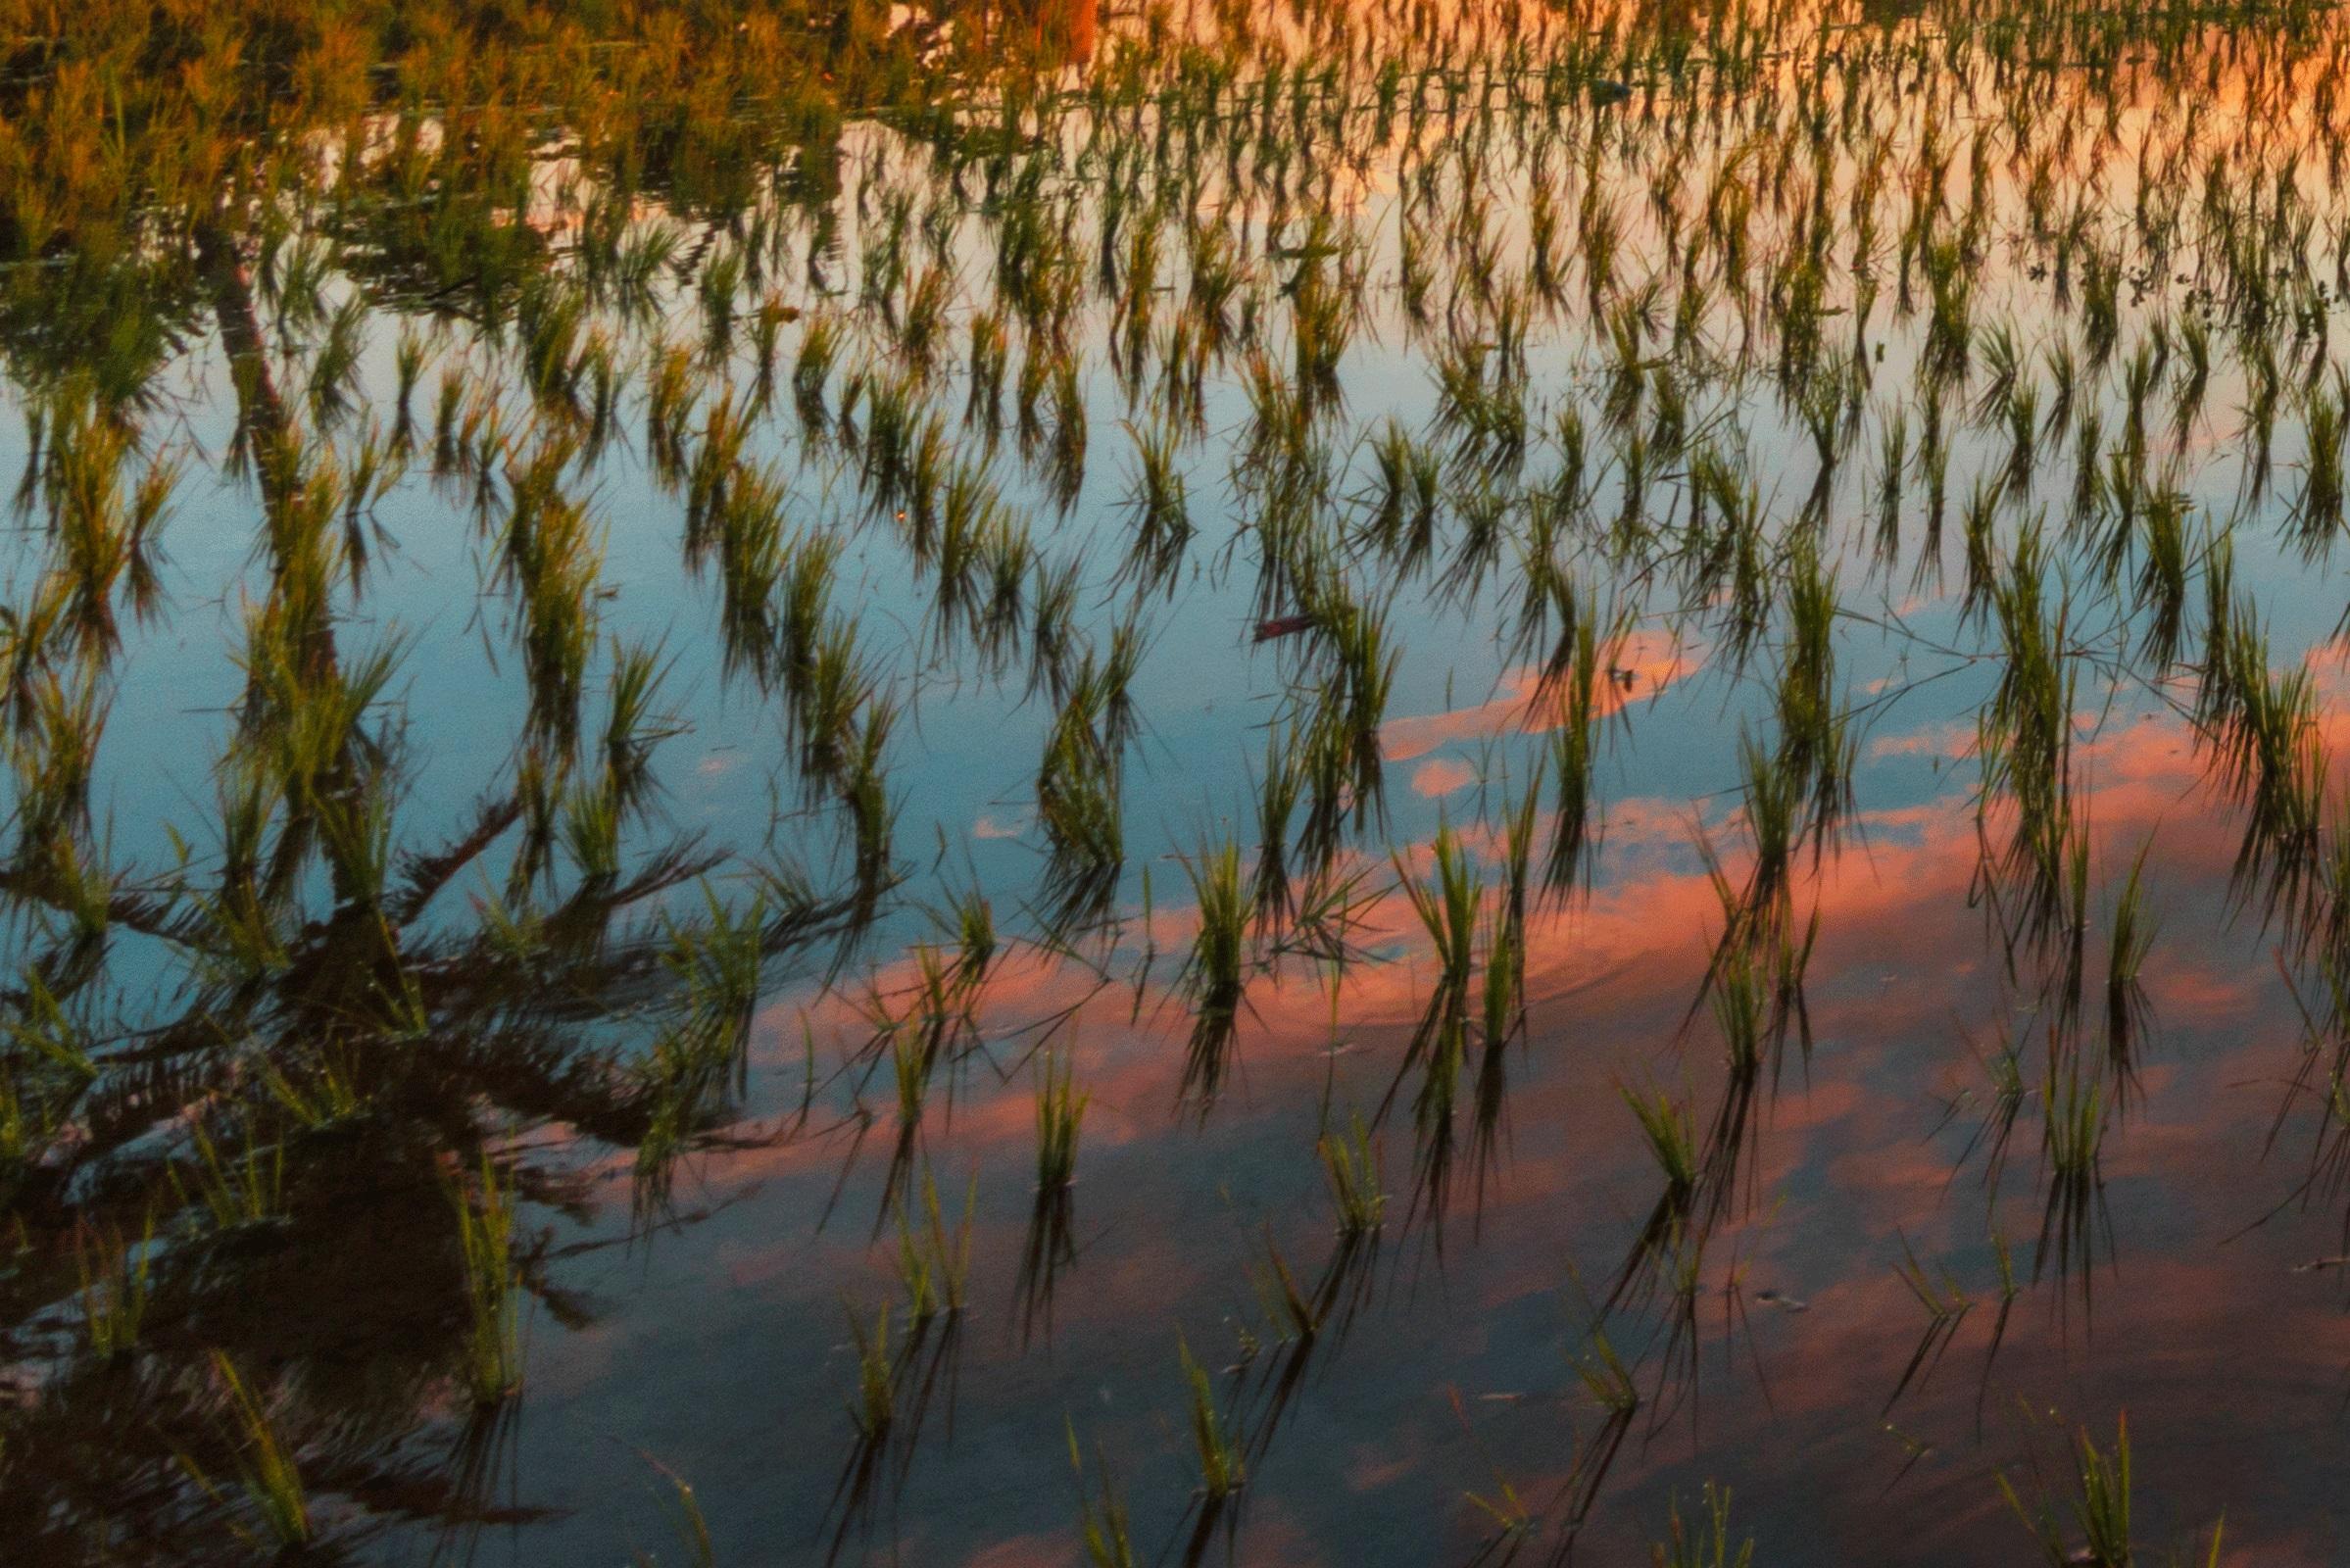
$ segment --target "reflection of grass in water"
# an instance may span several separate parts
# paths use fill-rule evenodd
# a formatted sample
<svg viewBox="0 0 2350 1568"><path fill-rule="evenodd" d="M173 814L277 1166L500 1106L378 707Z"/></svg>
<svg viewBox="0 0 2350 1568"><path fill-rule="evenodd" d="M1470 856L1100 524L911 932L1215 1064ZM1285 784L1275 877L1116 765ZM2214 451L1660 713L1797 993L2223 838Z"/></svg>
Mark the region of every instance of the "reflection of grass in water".
<svg viewBox="0 0 2350 1568"><path fill-rule="evenodd" d="M1902 1237L1903 1258L1896 1270L1905 1286L1927 1314L1928 1325L1882 1411L1887 1415L1913 1386L1920 1386L1931 1374L1975 1304L1953 1274L1945 1268L1930 1272L1918 1257L1906 1235Z"/></svg>
<svg viewBox="0 0 2350 1568"><path fill-rule="evenodd" d="M1048 901L1063 917L1097 911L1106 904L1125 857L1122 799L1122 751L1111 727L1112 685L1089 654L1070 682L1046 742L1036 780L1037 811L1049 845Z"/></svg>
<svg viewBox="0 0 2350 1568"><path fill-rule="evenodd" d="M1633 1113L1663 1181L1663 1188L1629 1249L1603 1306L1610 1312L1626 1300L1645 1301L1662 1276L1679 1261L1692 1262L1703 1253L1704 1228L1691 1226L1691 1221L1705 1172L1700 1146L1689 1106L1661 1089L1644 1092L1626 1084L1618 1090Z"/></svg>
<svg viewBox="0 0 2350 1568"><path fill-rule="evenodd" d="M2074 1053L2060 1053L2052 1035L2048 1080L2044 1087L2043 1171L2046 1193L2042 1232L2034 1253L2033 1272L2035 1282L2051 1260L2061 1276L2078 1266L2084 1299L2090 1295L2098 1231L2109 1230L2101 1159L2102 1143L2108 1123L2107 1091L2092 1066L2084 1066Z"/></svg>
<svg viewBox="0 0 2350 1568"><path fill-rule="evenodd" d="M1668 1540L1652 1546L1652 1560L1657 1568L1749 1568L1755 1554L1755 1544L1751 1538L1734 1547L1729 1523L1731 1491L1708 1480L1702 1492L1702 1513L1693 1526L1684 1521L1677 1498L1669 1505Z"/></svg>
<svg viewBox="0 0 2350 1568"><path fill-rule="evenodd" d="M1196 1360L1186 1341L1179 1338L1179 1356L1188 1399L1189 1429L1199 1470L1199 1491L1208 1514L1221 1507L1240 1490L1247 1480L1246 1460L1239 1444L1218 1408L1206 1370Z"/></svg>
<svg viewBox="0 0 2350 1568"><path fill-rule="evenodd" d="M465 1360L465 1379L476 1405L499 1404L518 1388L521 1372L519 1279L514 1257L514 1193L484 1151L476 1181L453 1183L451 1195L465 1272L469 1312Z"/></svg>
<svg viewBox="0 0 2350 1568"><path fill-rule="evenodd" d="M611 47L498 47L435 30L404 66L381 164L348 160L331 204L291 160L299 131L384 103L372 39L330 8L320 24L344 50L289 70L281 39L229 79L120 70L102 107L74 58L82 18L39 44L42 65L1 89L30 152L0 189L1 227L36 267L4 285L12 310L58 302L47 337L93 344L79 412L45 396L52 572L5 629L19 834L11 865L61 918L11 967L10 1060L0 1070L6 1182L52 1201L49 1167L104 1193L157 1190L126 1127L126 1042L104 1023L103 943L175 943L200 990L209 1030L162 1019L136 1079L157 1104L208 1103L202 1138L287 1124L291 1192L321 1141L403 1127L468 1167L474 1113L451 1111L395 1063L425 1053L471 1101L634 1142L642 1175L748 1110L746 1020L763 983L758 959L824 923L811 891L684 965L619 916L715 865L645 843L664 825L652 742L678 722L655 710L665 655L616 644L602 750L587 711L607 585L597 567L596 480L616 416L686 516L687 555L714 562L727 676L780 695L793 752L777 781L773 834L833 834L860 924L917 872L898 844L890 764L942 686L1055 707L1037 787L1050 857L1037 924L1074 953L1079 915L1105 918L1127 857L1150 858L1125 825L1144 624L1102 633L1089 555L1021 503L1083 496L1107 438L1089 336L1109 318L1135 536L1118 588L1162 588L1171 621L1194 564L1195 448L1233 445L1233 595L1283 639L1250 879L1229 838L1195 865L1194 1059L1220 1075L1260 956L1310 955L1344 970L1386 831L1380 730L1396 673L1426 655L1412 583L1473 629L1497 588L1541 670L1553 806L1548 886L1587 882L1597 837L1599 687L1635 618L1757 675L1774 726L1735 731L1754 864L1725 903L1709 995L1732 1069L1702 1142L1692 1110L1660 1097L1641 1119L1667 1186L1639 1266L1692 1299L1702 1228L1731 1200L1763 1058L1807 1032L1799 894L1854 816L1858 722L1836 662L1867 609L1841 580L1835 520L1872 407L1884 415L1870 521L1888 558L1926 521L1925 581L1956 481L1967 607L2001 680L1983 728L1984 875L2013 973L2063 1034L2041 1089L2051 1218L2040 1246L2077 1226L2101 1126L2143 1036L2153 901L2133 869L2115 908L2105 979L2108 1075L2079 1061L2091 838L2075 797L2076 669L2127 679L2182 649L2199 570L2207 617L2196 717L2227 789L2245 804L2239 889L2323 952L2347 879L2321 860L2314 706L2229 578L2227 531L2254 515L2274 425L2301 458L2290 504L2313 546L2338 530L2342 388L2284 342L2323 200L2268 179L2268 145L2211 150L2211 175L2183 228L2178 172L2207 145L2148 111L2145 194L2133 215L2094 198L2038 97L1973 142L1949 128L1979 105L1962 70L1927 86L1923 119L1878 94L1914 30L1824 56L1808 75L1773 48L1778 20L1732 16L1530 37L1499 90L1469 18L1424 77L1324 16L1330 65L1267 71L1264 38L1098 72L1083 92L1022 78L1016 60L958 79L845 12L837 36L749 19ZM185 271L192 241L238 402L237 450L263 489L268 582L254 612L235 753L219 768L217 817L163 886L118 861L94 815L116 622L154 585L152 545L169 485L132 390L200 311L163 292L85 331L68 240L123 214L115 172L155 172L139 275ZM435 478L471 503L511 592L532 736L457 843L410 852L390 662L333 645L367 614L383 559L356 522L398 483L425 335L404 328L388 444L355 427L375 304L432 311ZM1502 812L1502 890L1459 918L1443 862L1421 936L1440 956L1437 995L1410 1048L1424 1200L1441 1187L1469 1046L1478 1044L1477 1147L1489 1156L1507 1087L1502 1046L1524 1034L1533 785ZM975 890L892 1002L896 1067L914 1085L981 1046L974 1002L1001 945ZM2193 27L2043 7L2015 23L2093 111L2197 59ZM1394 304L1433 386L1435 424L1354 439L1346 375ZM2241 374L2244 510L2199 538L2176 460L2212 387ZM928 1174L897 1204L909 1312L957 1294ZM1365 1140L1324 1140L1344 1254L1385 1215ZM869 606L871 584L906 558L928 589L904 655ZM531 149L595 102L564 155L579 159L543 227ZM1993 1059L1991 1179L2032 1090L2012 1051ZM1038 1238L1048 1261L1073 1252L1040 1103ZM471 923L433 895L514 848L504 893ZM1375 236L1324 176L1335 147L1358 179L1394 190ZM788 365L801 474L758 456ZM186 158L140 156L187 129L179 94L210 85L220 116ZM1729 90L1754 106L1734 147L1689 95ZM883 121L843 126L840 98L903 95ZM233 168L269 201L215 200L205 172ZM116 150L79 166L49 160L106 126ZM1001 452L1004 382L1016 373L1020 449ZM270 81L269 144L252 141L250 82ZM1211 398L1249 405L1238 436L1209 421ZM438 105L444 151L417 141L418 106ZM1569 390L1551 387L1546 337L1564 340Z"/></svg>
<svg viewBox="0 0 2350 1568"><path fill-rule="evenodd" d="M1036 1183L1039 1193L1062 1192L1073 1182L1079 1139L1089 1096L1075 1086L1073 1064L1064 1057L1047 1057L1040 1068L1036 1104Z"/></svg>
<svg viewBox="0 0 2350 1568"><path fill-rule="evenodd" d="M1199 928L1177 983L1195 1013L1181 1093L1197 1099L1203 1110L1213 1103L1221 1088L1246 992L1245 966L1248 956L1248 904L1238 844L1229 837L1204 847L1184 861L1198 909Z"/></svg>
<svg viewBox="0 0 2350 1568"><path fill-rule="evenodd" d="M1141 1558L1133 1544L1127 1507L1105 1461L1098 1452L1097 1463L1102 1474L1097 1489L1088 1487L1073 1421L1066 1422L1071 1465L1078 1484L1080 1539L1088 1568L1140 1568Z"/></svg>
<svg viewBox="0 0 2350 1568"><path fill-rule="evenodd" d="M236 1469L249 1507L260 1520L261 1530L247 1535L254 1544L288 1554L300 1550L312 1541L314 1524L300 1470L294 1453L261 1398L225 1352L216 1350L211 1358L215 1377L225 1396L230 1418L224 1435L237 1450ZM180 1458L204 1488L214 1490L201 1471L183 1454Z"/></svg>
<svg viewBox="0 0 2350 1568"><path fill-rule="evenodd" d="M2139 850L2117 897L2109 935L2105 1004L2108 1057L2117 1075L2117 1087L2127 1085L2134 1074L2149 1016L2149 1004L2139 976L2157 936L2157 918L2148 906L2148 895L2142 872L2153 843L2150 838Z"/></svg>
<svg viewBox="0 0 2350 1568"><path fill-rule="evenodd" d="M73 383L37 413L46 434L44 484L55 564L43 584L42 598L62 597L59 611L86 658L101 659L119 645L118 600L143 624L163 609L158 541L181 469L177 461L154 460L132 478L129 466L135 446L134 428L102 416L81 383Z"/></svg>
<svg viewBox="0 0 2350 1568"><path fill-rule="evenodd" d="M1997 1477L2000 1493L2016 1515L2031 1530L2051 1568L2082 1563L2094 1568L2124 1568L2156 1560L2135 1539L2132 1526L2133 1476L2129 1421L2126 1413L2119 1418L2112 1449L2101 1449L2084 1427L2076 1437L2073 1491L2065 1510L2070 1516L2070 1530L2043 1483L2030 1504L2005 1472ZM2176 1568L2218 1568L2225 1530L2225 1520L2213 1526L2207 1549L2167 1552L2162 1559Z"/></svg>
<svg viewBox="0 0 2350 1568"><path fill-rule="evenodd" d="M1355 1244L1377 1233L1384 1226L1387 1198L1383 1169L1369 1130L1359 1117L1352 1118L1345 1132L1325 1132L1317 1141L1316 1148L1336 1216L1338 1235L1343 1244Z"/></svg>
<svg viewBox="0 0 2350 1568"><path fill-rule="evenodd" d="M1285 728L1269 728L1265 756L1255 794L1256 854L1250 896L1259 929L1277 929L1289 918L1293 905L1293 892L1289 867L1293 821L1304 783L1303 764L1298 755L1303 745L1302 731L1294 721Z"/></svg>
<svg viewBox="0 0 2350 1568"><path fill-rule="evenodd" d="M635 1157L639 1203L665 1200L671 1164L728 1101L745 1090L746 1049L766 956L765 926L771 908L764 889L740 912L706 882L703 887L704 922L667 919L668 945L663 961L679 987L678 1014L659 1031L637 1073L647 1125ZM792 889L777 888L780 901L792 902Z"/></svg>
<svg viewBox="0 0 2350 1568"><path fill-rule="evenodd" d="M1066 1055L1048 1052L1038 1058L1035 1108L1035 1186L1017 1287L1024 1336L1041 1321L1050 1333L1054 1295L1060 1270L1075 1259L1073 1189L1082 1123L1091 1097L1075 1083L1073 1064Z"/></svg>
<svg viewBox="0 0 2350 1568"><path fill-rule="evenodd" d="M918 1225L902 1204L899 1210L899 1273L906 1298L908 1318L919 1325L942 1313L958 1314L964 1311L978 1184L976 1173L969 1185L959 1225L951 1233L944 1222L933 1173L926 1168L922 1176Z"/></svg>
<svg viewBox="0 0 2350 1568"><path fill-rule="evenodd" d="M74 1244L80 1282L80 1303L83 1332L93 1358L108 1363L123 1361L137 1349L149 1302L154 1226L150 1214L136 1246L126 1245L121 1231L111 1231L100 1237L84 1233L77 1236Z"/></svg>
<svg viewBox="0 0 2350 1568"><path fill-rule="evenodd" d="M2317 870L2328 762L2319 724L2319 701L2313 673L2305 663L2277 672L2272 662L2269 638L2254 601L2240 596L2208 630L2206 660L2196 714L2203 742L2214 754L2214 774L2242 807L2245 825L2234 867L2234 892L2298 942L2310 931L2323 893Z"/></svg>
<svg viewBox="0 0 2350 1568"><path fill-rule="evenodd" d="M2035 948L2064 936L2067 890L2080 888L2069 867L2086 840L2074 804L2072 758L2077 674L2069 632L2074 610L2068 598L2052 608L2046 602L2044 544L2035 524L2019 537L2007 571L1987 589L2005 659L1996 692L1980 716L1978 746L1983 780L1979 816L1984 841L1984 879L1981 887L2011 947L2020 941ZM1992 800L2002 795L2013 814L2004 845L1993 849L1988 822Z"/></svg>
<svg viewBox="0 0 2350 1568"><path fill-rule="evenodd" d="M1389 1095L1390 1102L1415 1064L1420 1068L1420 1081L1412 1102L1417 1166L1412 1209L1415 1216L1426 1213L1441 1233L1448 1199L1455 1139L1455 1104L1470 1031L1469 989L1476 961L1475 939L1484 887L1448 823L1441 823L1432 850L1432 876L1423 884L1397 858L1397 879L1434 952L1438 967L1430 993Z"/></svg>
<svg viewBox="0 0 2350 1568"><path fill-rule="evenodd" d="M681 1544L687 1568L716 1568L718 1559L708 1522L695 1489L682 1478L656 1463L655 1467L670 1484L669 1511L674 1531ZM640 1551L634 1557L636 1568L661 1568L661 1560L656 1554Z"/></svg>
<svg viewBox="0 0 2350 1568"><path fill-rule="evenodd" d="M225 1233L274 1224L284 1216L285 1148L283 1142L265 1142L256 1127L247 1124L242 1153L224 1153L203 1125L190 1130L196 1158L183 1185L179 1169L171 1170L171 1180L182 1202L201 1204L216 1231Z"/></svg>

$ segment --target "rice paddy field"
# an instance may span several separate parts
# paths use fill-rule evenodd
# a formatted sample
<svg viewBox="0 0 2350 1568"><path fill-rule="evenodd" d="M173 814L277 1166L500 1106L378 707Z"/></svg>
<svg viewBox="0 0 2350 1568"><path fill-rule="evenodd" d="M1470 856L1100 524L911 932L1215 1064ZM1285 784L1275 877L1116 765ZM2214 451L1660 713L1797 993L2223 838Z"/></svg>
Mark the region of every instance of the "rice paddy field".
<svg viewBox="0 0 2350 1568"><path fill-rule="evenodd" d="M2350 1546L2350 672L2349 19L2316 0L1216 0L1100 9L1090 0L0 2L0 1564L1338 1565L2331 1564Z"/></svg>

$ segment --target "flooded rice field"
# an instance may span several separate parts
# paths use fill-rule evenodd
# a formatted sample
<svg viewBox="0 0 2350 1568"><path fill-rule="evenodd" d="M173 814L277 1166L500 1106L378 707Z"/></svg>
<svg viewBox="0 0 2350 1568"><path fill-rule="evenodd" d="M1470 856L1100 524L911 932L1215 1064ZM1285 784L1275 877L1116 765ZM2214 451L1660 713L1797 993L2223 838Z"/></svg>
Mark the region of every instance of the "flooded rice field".
<svg viewBox="0 0 2350 1568"><path fill-rule="evenodd" d="M20 475L1 555L0 1563L820 1564L2326 1564L2350 1550L2350 356L2333 342L2350 287L2350 25L2328 7L2010 0L870 6L139 6L97 0L81 18L0 4L0 470Z"/></svg>

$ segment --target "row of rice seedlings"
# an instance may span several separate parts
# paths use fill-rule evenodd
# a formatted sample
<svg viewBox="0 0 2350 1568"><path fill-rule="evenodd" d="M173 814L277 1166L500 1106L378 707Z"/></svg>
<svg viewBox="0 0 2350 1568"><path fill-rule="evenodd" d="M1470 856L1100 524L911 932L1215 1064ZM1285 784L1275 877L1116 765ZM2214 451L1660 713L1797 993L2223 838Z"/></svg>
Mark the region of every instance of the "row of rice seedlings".
<svg viewBox="0 0 2350 1568"><path fill-rule="evenodd" d="M716 264L713 264L712 270L716 270ZM1591 226L1589 221L1587 219L1587 229ZM1981 195L1979 191L1977 195Z"/></svg>

